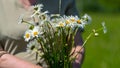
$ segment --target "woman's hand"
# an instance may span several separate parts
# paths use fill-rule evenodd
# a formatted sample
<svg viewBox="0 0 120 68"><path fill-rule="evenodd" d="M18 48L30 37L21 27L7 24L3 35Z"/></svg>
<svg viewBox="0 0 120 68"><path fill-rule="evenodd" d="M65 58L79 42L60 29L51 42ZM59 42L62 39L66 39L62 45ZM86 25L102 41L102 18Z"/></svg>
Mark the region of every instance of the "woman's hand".
<svg viewBox="0 0 120 68"><path fill-rule="evenodd" d="M29 62L27 62L12 55L8 54L3 54L0 58L0 68L41 68L43 67L39 66L33 64Z"/></svg>
<svg viewBox="0 0 120 68"><path fill-rule="evenodd" d="M27 9L32 5L36 3L36 0L20 0L21 4L23 5L25 9Z"/></svg>
<svg viewBox="0 0 120 68"><path fill-rule="evenodd" d="M75 61L73 63L73 68L80 68L83 61L84 55L84 48L81 47L81 46L77 46L72 49L72 53L71 58L75 58ZM82 49L81 50L81 48L82 48Z"/></svg>

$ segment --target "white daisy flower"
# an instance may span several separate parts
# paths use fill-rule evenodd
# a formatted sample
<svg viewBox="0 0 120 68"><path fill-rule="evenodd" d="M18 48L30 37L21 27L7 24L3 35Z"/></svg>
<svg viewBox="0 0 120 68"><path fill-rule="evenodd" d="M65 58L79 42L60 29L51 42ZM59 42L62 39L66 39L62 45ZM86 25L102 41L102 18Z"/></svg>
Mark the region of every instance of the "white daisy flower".
<svg viewBox="0 0 120 68"><path fill-rule="evenodd" d="M66 25L69 25L71 23L69 19L65 20Z"/></svg>
<svg viewBox="0 0 120 68"><path fill-rule="evenodd" d="M62 18L54 18L50 20L51 25L53 25L53 27L64 27L66 25L64 19L65 18L60 17Z"/></svg>
<svg viewBox="0 0 120 68"><path fill-rule="evenodd" d="M103 30L104 33L107 33L107 29L105 25L105 22L102 22Z"/></svg>
<svg viewBox="0 0 120 68"><path fill-rule="evenodd" d="M72 16L68 19L73 23L75 23L76 22L75 17Z"/></svg>
<svg viewBox="0 0 120 68"><path fill-rule="evenodd" d="M82 19L80 20L81 22L81 24L80 24L83 29L87 23L88 22Z"/></svg>
<svg viewBox="0 0 120 68"><path fill-rule="evenodd" d="M21 14L18 19L18 24L24 23L23 22L23 16L25 15Z"/></svg>
<svg viewBox="0 0 120 68"><path fill-rule="evenodd" d="M56 25L59 27L64 27L65 25L65 23L61 21Z"/></svg>
<svg viewBox="0 0 120 68"><path fill-rule="evenodd" d="M70 16L64 16L63 18L65 23L67 27L69 27L73 26L73 24L74 18Z"/></svg>
<svg viewBox="0 0 120 68"><path fill-rule="evenodd" d="M81 21L82 19L82 23L87 24L89 24L91 21L92 20L90 16L86 14L82 17Z"/></svg>
<svg viewBox="0 0 120 68"><path fill-rule="evenodd" d="M34 6L34 10L38 11L42 11L41 10L43 6L42 4L39 4Z"/></svg>
<svg viewBox="0 0 120 68"><path fill-rule="evenodd" d="M77 24L78 27L84 28L85 26L85 24Z"/></svg>
<svg viewBox="0 0 120 68"><path fill-rule="evenodd" d="M75 17L77 24L81 24L81 21L79 17L77 16L75 16Z"/></svg>
<svg viewBox="0 0 120 68"><path fill-rule="evenodd" d="M32 31L32 37L38 37L39 33L40 35L39 26L34 26L34 29Z"/></svg>
<svg viewBox="0 0 120 68"><path fill-rule="evenodd" d="M69 23L76 23L76 18L73 16L69 16L65 18L71 22Z"/></svg>
<svg viewBox="0 0 120 68"><path fill-rule="evenodd" d="M26 39L24 40L28 42L31 38L31 30L28 30L26 31L24 37Z"/></svg>
<svg viewBox="0 0 120 68"><path fill-rule="evenodd" d="M41 14L37 17L41 20L39 21L48 21L46 20L50 21L50 17L46 14L48 12L46 12ZM41 24L40 22L39 24Z"/></svg>
<svg viewBox="0 0 120 68"><path fill-rule="evenodd" d="M43 6L42 4L38 4L40 5L36 5L32 8L34 8L34 13L30 16L33 17L38 14L40 14L41 10Z"/></svg>
<svg viewBox="0 0 120 68"><path fill-rule="evenodd" d="M70 27L74 29L76 27L82 27L81 21L78 16L64 16L65 20L66 26Z"/></svg>
<svg viewBox="0 0 120 68"><path fill-rule="evenodd" d="M30 52L28 53L32 52L36 52L37 50L41 51L38 49L41 49L41 45L38 43L36 39L35 39L31 41L27 44L27 49L26 47L27 52Z"/></svg>
<svg viewBox="0 0 120 68"><path fill-rule="evenodd" d="M84 28L85 24L81 22L83 21L77 16L74 17L76 21L75 25L74 23L75 27L77 26L78 27Z"/></svg>

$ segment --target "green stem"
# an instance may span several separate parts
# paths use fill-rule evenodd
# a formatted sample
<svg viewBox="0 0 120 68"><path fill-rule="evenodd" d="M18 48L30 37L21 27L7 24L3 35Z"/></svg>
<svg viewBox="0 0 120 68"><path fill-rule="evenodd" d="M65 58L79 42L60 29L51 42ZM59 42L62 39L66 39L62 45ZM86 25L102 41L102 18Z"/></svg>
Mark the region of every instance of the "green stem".
<svg viewBox="0 0 120 68"><path fill-rule="evenodd" d="M77 52L81 52L82 49L90 38L90 37L95 33L91 32L86 39L81 47L81 49ZM103 30L103 28L100 28L95 31L96 32ZM78 54L75 56L76 57Z"/></svg>
<svg viewBox="0 0 120 68"><path fill-rule="evenodd" d="M97 28L96 32L103 30L103 27L98 29Z"/></svg>
<svg viewBox="0 0 120 68"><path fill-rule="evenodd" d="M81 48L78 52L76 56L75 54L75 58L79 53L79 51L80 53L82 49L90 38L94 33L92 31L87 37L82 46L81 47Z"/></svg>
<svg viewBox="0 0 120 68"><path fill-rule="evenodd" d="M90 33L86 39L81 47L82 48L78 51L80 52L87 42L90 38L92 35L93 33L94 32Z"/></svg>
<svg viewBox="0 0 120 68"><path fill-rule="evenodd" d="M30 25L34 26L34 25L28 22L23 20L23 23L26 23Z"/></svg>

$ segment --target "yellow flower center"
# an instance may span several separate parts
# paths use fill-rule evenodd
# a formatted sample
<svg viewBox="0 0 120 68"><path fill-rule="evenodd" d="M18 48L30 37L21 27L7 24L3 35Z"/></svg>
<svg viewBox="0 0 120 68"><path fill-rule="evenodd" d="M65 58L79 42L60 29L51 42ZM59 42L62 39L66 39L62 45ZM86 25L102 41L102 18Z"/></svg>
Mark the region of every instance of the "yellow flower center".
<svg viewBox="0 0 120 68"><path fill-rule="evenodd" d="M80 24L81 24L81 20L77 20L77 23Z"/></svg>
<svg viewBox="0 0 120 68"><path fill-rule="evenodd" d="M43 15L40 17L44 20L47 18L45 17L47 16Z"/></svg>
<svg viewBox="0 0 120 68"><path fill-rule="evenodd" d="M68 20L66 20L66 24L70 24L70 21Z"/></svg>
<svg viewBox="0 0 120 68"><path fill-rule="evenodd" d="M38 32L34 32L34 34L33 32L34 36L38 35Z"/></svg>
<svg viewBox="0 0 120 68"><path fill-rule="evenodd" d="M73 18L69 19L73 22L75 22L75 19Z"/></svg>
<svg viewBox="0 0 120 68"><path fill-rule="evenodd" d="M60 24L59 22L59 26L62 27L65 25L61 22Z"/></svg>
<svg viewBox="0 0 120 68"><path fill-rule="evenodd" d="M31 35L27 33L25 36L27 37L25 38L29 38L30 36Z"/></svg>

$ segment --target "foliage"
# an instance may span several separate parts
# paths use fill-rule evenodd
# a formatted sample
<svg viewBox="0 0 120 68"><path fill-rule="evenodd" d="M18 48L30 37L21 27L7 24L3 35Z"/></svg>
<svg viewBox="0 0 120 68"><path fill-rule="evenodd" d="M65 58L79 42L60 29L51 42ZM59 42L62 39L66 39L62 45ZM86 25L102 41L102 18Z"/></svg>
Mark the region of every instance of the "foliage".
<svg viewBox="0 0 120 68"><path fill-rule="evenodd" d="M119 5L120 1L118 0L77 0L77 4L82 4L77 6L81 7L79 8L80 10L85 12L86 11L99 12L119 12L120 10L120 3Z"/></svg>

